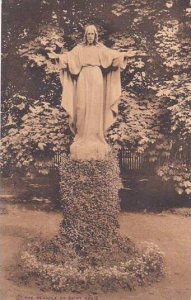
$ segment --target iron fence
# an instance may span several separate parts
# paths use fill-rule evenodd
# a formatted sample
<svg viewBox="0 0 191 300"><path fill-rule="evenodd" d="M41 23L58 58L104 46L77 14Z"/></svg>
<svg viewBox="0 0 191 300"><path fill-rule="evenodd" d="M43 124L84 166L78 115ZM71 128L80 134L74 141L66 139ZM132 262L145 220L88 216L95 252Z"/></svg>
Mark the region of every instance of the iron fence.
<svg viewBox="0 0 191 300"><path fill-rule="evenodd" d="M170 161L172 158L176 160L180 161L184 163L189 167L191 166L191 154L189 153L177 153L174 157L166 156L159 156L152 161L152 157L147 154L143 153L144 154L134 152L128 149L122 149L119 153L118 155L120 168L122 172L131 171L135 171L140 172L143 170L147 170L151 172L155 167L157 165L163 165L165 161ZM53 168L57 167L60 163L62 159L62 157L66 154L62 153L58 153L53 157L52 168Z"/></svg>

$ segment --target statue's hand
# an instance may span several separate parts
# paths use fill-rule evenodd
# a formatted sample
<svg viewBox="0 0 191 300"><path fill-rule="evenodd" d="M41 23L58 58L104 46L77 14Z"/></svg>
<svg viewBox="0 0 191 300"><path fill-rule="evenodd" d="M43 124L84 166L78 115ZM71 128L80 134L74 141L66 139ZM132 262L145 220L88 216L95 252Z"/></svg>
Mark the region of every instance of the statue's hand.
<svg viewBox="0 0 191 300"><path fill-rule="evenodd" d="M125 51L125 56L126 58L130 57L141 56L146 56L146 53L142 52L144 51L138 50L136 51L130 50L126 52Z"/></svg>
<svg viewBox="0 0 191 300"><path fill-rule="evenodd" d="M125 57L128 57L126 58L131 57L135 57L137 55L137 51L130 50L125 53Z"/></svg>
<svg viewBox="0 0 191 300"><path fill-rule="evenodd" d="M51 59L59 59L59 55L53 52L49 52L48 54L47 52L48 57Z"/></svg>

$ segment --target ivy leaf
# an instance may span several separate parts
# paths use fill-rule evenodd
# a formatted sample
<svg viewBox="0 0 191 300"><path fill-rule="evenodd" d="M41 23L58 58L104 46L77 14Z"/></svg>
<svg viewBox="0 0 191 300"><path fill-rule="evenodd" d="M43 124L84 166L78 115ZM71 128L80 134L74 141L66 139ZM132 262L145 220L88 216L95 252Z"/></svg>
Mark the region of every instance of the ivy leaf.
<svg viewBox="0 0 191 300"><path fill-rule="evenodd" d="M45 146L47 145L43 143L38 143L38 148L43 151Z"/></svg>
<svg viewBox="0 0 191 300"><path fill-rule="evenodd" d="M181 195L183 193L183 189L182 189L178 187L175 188L175 189L178 194Z"/></svg>

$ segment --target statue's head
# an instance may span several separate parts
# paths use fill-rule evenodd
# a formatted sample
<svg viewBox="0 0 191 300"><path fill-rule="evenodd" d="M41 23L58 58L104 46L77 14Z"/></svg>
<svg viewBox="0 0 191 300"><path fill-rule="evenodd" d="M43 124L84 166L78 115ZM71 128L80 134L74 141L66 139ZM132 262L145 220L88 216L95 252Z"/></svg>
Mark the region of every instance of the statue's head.
<svg viewBox="0 0 191 300"><path fill-rule="evenodd" d="M86 25L84 36L84 41L85 43L90 45L95 44L99 43L98 42L98 33L96 27L93 25L88 25L87 27Z"/></svg>

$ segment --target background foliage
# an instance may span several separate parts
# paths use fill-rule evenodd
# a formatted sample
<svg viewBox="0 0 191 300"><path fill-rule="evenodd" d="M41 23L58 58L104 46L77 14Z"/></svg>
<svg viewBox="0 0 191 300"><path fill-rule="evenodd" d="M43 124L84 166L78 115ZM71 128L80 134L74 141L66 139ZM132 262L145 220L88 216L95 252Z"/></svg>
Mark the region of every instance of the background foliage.
<svg viewBox="0 0 191 300"><path fill-rule="evenodd" d="M55 152L62 151L67 152L72 137L68 127L67 115L59 106L61 94L61 87L58 70L48 59L47 53L52 50L58 53L69 50L83 39L83 26L92 22L98 27L100 39L106 46L121 50L139 50L139 55L129 59L127 68L122 74L123 95L119 106L120 113L117 121L109 131L107 137L109 142L119 149L124 146L140 153L148 153L151 161L157 161L159 156L164 158L164 166L158 166L156 171L165 180L173 180L178 193L191 193L191 184L190 171L187 163L191 141L191 78L190 74L191 64L191 28L190 24L191 8L187 0L128 0L108 1L98 0L94 1L78 0L4 0L2 4L3 12L2 48L3 54L2 69L3 73L2 88L2 107L3 111L2 124L2 135L3 167L21 168L30 174L35 166L42 172L48 172L48 162Z"/></svg>

